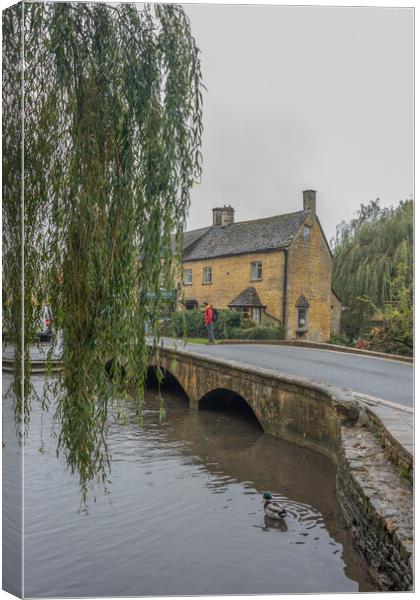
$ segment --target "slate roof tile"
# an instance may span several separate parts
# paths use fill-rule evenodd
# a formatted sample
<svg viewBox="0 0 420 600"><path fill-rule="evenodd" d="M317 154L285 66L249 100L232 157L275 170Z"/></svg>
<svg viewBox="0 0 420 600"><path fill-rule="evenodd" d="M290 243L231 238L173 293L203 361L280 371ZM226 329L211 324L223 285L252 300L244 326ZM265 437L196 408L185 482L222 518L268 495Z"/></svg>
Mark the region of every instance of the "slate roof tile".
<svg viewBox="0 0 420 600"><path fill-rule="evenodd" d="M250 306L259 307L265 307L262 302L255 288L253 287L249 287L244 290L235 298L227 305L230 307L246 307Z"/></svg>
<svg viewBox="0 0 420 600"><path fill-rule="evenodd" d="M183 239L183 246L184 252L210 229L212 227L206 227L191 231L184 232ZM176 246L175 235L172 238L172 251L175 252L176 250Z"/></svg>
<svg viewBox="0 0 420 600"><path fill-rule="evenodd" d="M304 220L306 211L302 211L255 220L234 223L225 227L215 226L184 233L184 261L216 258L216 257L262 251L280 248L289 246L294 236Z"/></svg>

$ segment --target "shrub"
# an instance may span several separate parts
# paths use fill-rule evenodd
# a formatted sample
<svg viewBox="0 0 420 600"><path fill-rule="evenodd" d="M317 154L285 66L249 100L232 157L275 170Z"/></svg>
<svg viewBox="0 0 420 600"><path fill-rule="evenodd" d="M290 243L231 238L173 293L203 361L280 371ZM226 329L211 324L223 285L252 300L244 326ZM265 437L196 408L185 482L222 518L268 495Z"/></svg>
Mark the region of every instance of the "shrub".
<svg viewBox="0 0 420 600"><path fill-rule="evenodd" d="M228 339L238 340L239 339L244 339L244 333L246 330L241 327L235 327L237 328L232 328L230 332L229 333L229 337Z"/></svg>
<svg viewBox="0 0 420 600"><path fill-rule="evenodd" d="M332 344L348 346L353 346L352 342L347 336L345 333L338 333L340 334L331 335L330 342Z"/></svg>
<svg viewBox="0 0 420 600"><path fill-rule="evenodd" d="M174 331L175 336L180 337L206 337L206 331L204 323L202 311L198 310L187 310L189 311L180 310L173 315Z"/></svg>
<svg viewBox="0 0 420 600"><path fill-rule="evenodd" d="M255 340L273 340L284 339L284 330L279 327L275 327L267 324L261 324L247 330L246 339Z"/></svg>
<svg viewBox="0 0 420 600"><path fill-rule="evenodd" d="M283 326L274 326L265 322L264 324L254 324L253 326L246 328L236 328L232 329L230 339L266 340L279 340L285 338L285 332Z"/></svg>
<svg viewBox="0 0 420 600"><path fill-rule="evenodd" d="M368 350L369 348L369 343L367 340L360 338L358 338L354 346L357 349L363 349Z"/></svg>
<svg viewBox="0 0 420 600"><path fill-rule="evenodd" d="M241 313L235 310L229 309L218 309L218 318L215 324L214 329L216 338L223 339L229 339L232 337L232 333L233 329L240 327L243 319Z"/></svg>
<svg viewBox="0 0 420 600"><path fill-rule="evenodd" d="M204 323L203 311L199 309L194 310L181 310L174 314L173 323L173 331L175 336L180 337L194 337L203 338L207 337L207 332ZM231 331L241 325L241 315L238 311L227 309L217 309L218 314L218 318L214 325L215 338L226 339L231 337Z"/></svg>
<svg viewBox="0 0 420 600"><path fill-rule="evenodd" d="M248 317L244 317L242 320L242 324L241 325L242 329L248 329L253 328L257 326L257 323L249 318Z"/></svg>
<svg viewBox="0 0 420 600"><path fill-rule="evenodd" d="M214 330L216 339L280 339L284 339L285 335L283 326L275 326L266 322L261 324L257 324L249 319L244 319L239 311L228 309L218 309L218 318L214 325ZM179 337L184 337L207 338L207 332L204 323L203 310L181 310L174 314L172 327L173 331L172 335Z"/></svg>
<svg viewBox="0 0 420 600"><path fill-rule="evenodd" d="M368 336L369 348L370 350L387 353L409 356L413 356L413 350L407 345L406 340L399 341L392 337L392 333L385 328L377 328Z"/></svg>

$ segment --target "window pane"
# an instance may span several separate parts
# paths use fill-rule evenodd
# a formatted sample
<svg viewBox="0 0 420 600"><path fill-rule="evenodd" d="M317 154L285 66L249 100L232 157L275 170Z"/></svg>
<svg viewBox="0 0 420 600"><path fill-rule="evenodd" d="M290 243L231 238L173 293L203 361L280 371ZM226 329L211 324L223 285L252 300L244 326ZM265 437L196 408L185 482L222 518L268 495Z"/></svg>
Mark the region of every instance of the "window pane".
<svg viewBox="0 0 420 600"><path fill-rule="evenodd" d="M252 310L252 320L258 323L261 321L261 309L257 307L253 307Z"/></svg>
<svg viewBox="0 0 420 600"><path fill-rule="evenodd" d="M306 327L307 321L307 309L303 308L298 308L298 328L302 328Z"/></svg>
<svg viewBox="0 0 420 600"><path fill-rule="evenodd" d="M185 269L183 278L184 284L189 285L187 284L192 284L192 270L190 269Z"/></svg>
<svg viewBox="0 0 420 600"><path fill-rule="evenodd" d="M251 279L254 280L261 279L262 277L262 262L254 262L252 263L251 264Z"/></svg>
<svg viewBox="0 0 420 600"><path fill-rule="evenodd" d="M203 270L203 283L211 283L212 281L212 268L210 267L205 267Z"/></svg>
<svg viewBox="0 0 420 600"><path fill-rule="evenodd" d="M305 241L308 241L310 239L310 235L311 229L309 226L304 226L303 235Z"/></svg>

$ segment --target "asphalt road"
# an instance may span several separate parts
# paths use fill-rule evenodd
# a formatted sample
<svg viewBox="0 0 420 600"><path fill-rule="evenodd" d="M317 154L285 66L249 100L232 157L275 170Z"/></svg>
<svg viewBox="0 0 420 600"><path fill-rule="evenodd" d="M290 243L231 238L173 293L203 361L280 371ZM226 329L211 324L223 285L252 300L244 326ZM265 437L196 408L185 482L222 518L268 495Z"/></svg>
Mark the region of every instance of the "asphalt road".
<svg viewBox="0 0 420 600"><path fill-rule="evenodd" d="M194 353L199 353L275 370L282 373L300 376L320 382L331 383L364 395L408 407L413 407L413 375L414 369L412 364L388 359L377 358L334 351L300 347L250 344L232 345L217 345L211 346L195 344L188 344L184 347L183 342L177 341L178 346ZM49 347L48 343L31 348L31 360L44 360ZM11 358L14 350L7 346L3 351L3 358ZM165 343L173 344L173 340L165 339Z"/></svg>
<svg viewBox="0 0 420 600"><path fill-rule="evenodd" d="M405 406L413 408L413 365L393 360L344 353L335 351L287 346L255 345L216 345L212 346L193 344L187 344L183 349L196 353L229 359L246 364L272 369L282 373L300 376L320 382L327 383L332 383L342 388L346 388L355 392Z"/></svg>

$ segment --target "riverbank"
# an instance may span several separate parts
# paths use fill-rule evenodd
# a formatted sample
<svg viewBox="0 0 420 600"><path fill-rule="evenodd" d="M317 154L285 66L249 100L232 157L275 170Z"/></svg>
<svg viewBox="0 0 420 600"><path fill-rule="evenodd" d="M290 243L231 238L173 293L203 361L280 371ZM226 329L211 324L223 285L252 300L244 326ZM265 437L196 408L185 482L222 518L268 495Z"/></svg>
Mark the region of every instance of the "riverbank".
<svg viewBox="0 0 420 600"><path fill-rule="evenodd" d="M408 480L412 474L413 457L412 434L412 410L401 407L375 405L375 398L362 399L333 385L324 385L311 380L212 356L199 354L187 349L175 348L170 339L161 350L161 354L169 353L167 367L180 381L192 402L196 404L211 389L231 389L233 372L237 374L240 383L237 391L252 405L253 398L261 397L269 408L265 415L261 413L263 427L269 433L326 454L341 468L342 477L337 479L337 496L348 500L348 507L342 502L343 512L361 550L366 556L376 548L378 558L371 563L378 582L384 589L404 590L410 589L412 578L412 493ZM369 437L369 443L363 447L356 438L353 445L346 442L347 428L349 419L354 429L361 427L357 435ZM190 365L183 378L178 371L185 359ZM389 572L390 555L401 567ZM222 381L218 381L216 374L218 369L226 369ZM383 463L368 461L377 456L383 456ZM373 476L376 470L380 474L377 480ZM396 482L388 491L389 481ZM258 406L253 409L258 417ZM370 543L364 543L367 535ZM393 516L391 527L389 520Z"/></svg>
<svg viewBox="0 0 420 600"><path fill-rule="evenodd" d="M242 396L252 407L264 430L273 435L327 455L336 463L341 476L337 478L337 498L347 500L347 505L342 501L343 512L349 527L355 531L354 538L362 554L370 560L372 572L382 589L401 591L411 589L413 575L412 566L412 526L413 520L412 491L409 479L401 476L401 467L391 462L399 453L388 451L396 449L392 436L387 436L388 448L383 448L381 432L370 415L375 413L375 407L369 407L369 413L362 401L354 395L331 384L325 384L263 368L244 364L218 357L172 346L169 342L160 349L158 362L178 380L190 399L191 406L197 408L201 399L216 389L230 390ZM397 420L406 412L386 407ZM377 549L377 558L372 560L372 547ZM355 441L350 437L356 433L358 437ZM391 514L393 518L391 527L389 520ZM370 544L364 543L367 537ZM359 443L364 438L366 443Z"/></svg>
<svg viewBox="0 0 420 600"><path fill-rule="evenodd" d="M144 394L144 426L137 425L134 402L127 402L127 423L111 422L107 438L111 457L111 470L107 496L98 488L94 502L91 495L87 514L78 513L80 498L77 476L71 474L63 458L56 456L57 437L50 435L54 406L42 415L39 404L34 403L25 450L25 594L29 597L122 597L186 595L373 592L378 590L352 541L335 497L335 467L326 457L264 433L247 405L227 407L225 396L199 411L191 410L184 393L169 385L159 391L150 385ZM7 484L16 477L10 460L13 453L19 458L12 405L6 400L4 407L5 446L3 452ZM272 522L264 517L261 494L269 489L287 510L285 522ZM19 506L18 498L8 492L4 509ZM167 417L162 423L159 415L161 394L164 400ZM42 377L34 377L33 382L38 392L42 391ZM16 558L12 552L4 557L9 568Z"/></svg>

